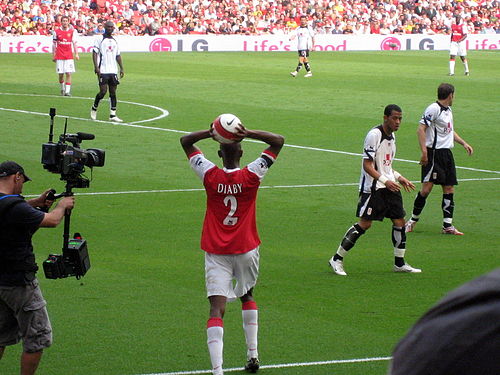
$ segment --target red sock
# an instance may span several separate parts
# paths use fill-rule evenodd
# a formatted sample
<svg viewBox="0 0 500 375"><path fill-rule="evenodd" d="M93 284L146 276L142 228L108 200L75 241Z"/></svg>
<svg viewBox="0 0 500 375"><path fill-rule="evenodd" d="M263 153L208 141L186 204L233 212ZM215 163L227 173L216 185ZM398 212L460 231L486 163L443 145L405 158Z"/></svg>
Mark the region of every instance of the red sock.
<svg viewBox="0 0 500 375"><path fill-rule="evenodd" d="M223 327L223 319L219 318L209 318L207 322L207 328L214 327Z"/></svg>
<svg viewBox="0 0 500 375"><path fill-rule="evenodd" d="M242 310L258 310L258 309L257 305L255 301L248 301L243 303L242 304Z"/></svg>

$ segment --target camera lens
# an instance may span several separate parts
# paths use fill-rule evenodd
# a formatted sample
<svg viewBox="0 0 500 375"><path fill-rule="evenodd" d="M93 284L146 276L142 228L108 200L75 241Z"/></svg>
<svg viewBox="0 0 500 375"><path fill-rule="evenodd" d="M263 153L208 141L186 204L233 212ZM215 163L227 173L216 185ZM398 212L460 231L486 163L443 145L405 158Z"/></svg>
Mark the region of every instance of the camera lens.
<svg viewBox="0 0 500 375"><path fill-rule="evenodd" d="M96 149L86 149L85 153L87 157L85 161L85 165L89 167L100 166L104 166L105 153L104 150Z"/></svg>

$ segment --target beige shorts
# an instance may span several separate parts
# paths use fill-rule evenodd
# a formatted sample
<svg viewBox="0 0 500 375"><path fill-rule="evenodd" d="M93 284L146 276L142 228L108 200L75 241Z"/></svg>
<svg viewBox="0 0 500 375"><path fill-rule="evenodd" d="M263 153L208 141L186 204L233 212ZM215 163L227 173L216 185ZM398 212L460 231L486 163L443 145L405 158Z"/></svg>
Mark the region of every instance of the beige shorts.
<svg viewBox="0 0 500 375"><path fill-rule="evenodd" d="M56 72L59 74L70 73L74 73L75 71L75 66L74 61L75 60L72 59L68 60L56 60Z"/></svg>
<svg viewBox="0 0 500 375"><path fill-rule="evenodd" d="M0 346L5 346L17 344L22 338L23 344L23 351L30 353L37 352L52 345L52 329L46 308L46 304L38 284L36 279L29 284L24 286L0 286Z"/></svg>
<svg viewBox="0 0 500 375"><path fill-rule="evenodd" d="M225 296L229 302L245 295L251 289L255 286L258 277L259 269L259 247L244 254L224 255L205 253L205 270L207 297L216 295Z"/></svg>

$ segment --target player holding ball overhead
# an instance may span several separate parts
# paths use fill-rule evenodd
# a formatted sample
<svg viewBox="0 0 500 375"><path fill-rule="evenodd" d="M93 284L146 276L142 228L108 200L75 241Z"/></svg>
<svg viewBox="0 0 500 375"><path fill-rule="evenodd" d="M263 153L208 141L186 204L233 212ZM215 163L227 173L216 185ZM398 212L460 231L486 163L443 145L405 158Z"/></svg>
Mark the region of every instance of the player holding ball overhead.
<svg viewBox="0 0 500 375"><path fill-rule="evenodd" d="M253 296L253 291L259 272L259 248L261 243L256 226L256 204L257 192L262 180L275 161L284 143L284 138L280 135L264 131L247 129L236 116L232 115L239 125L232 128L231 116L221 115L212 124L210 129L195 132L182 136L180 141L192 168L202 181L206 192L207 200L206 210L201 239L201 249L205 251L205 271L207 295L210 303L210 311L207 323L207 342L214 375L223 375L223 319L227 302L240 298L242 305L242 317L247 349L246 371L254 373L259 369L259 360L257 347L258 321L258 308ZM241 169L240 160L243 153L240 140L247 138L259 140L269 145L258 158ZM223 168L220 168L206 158L195 143L208 138L218 139L220 143L218 154L222 158ZM226 144L215 131L215 127L220 128L221 123L213 124L221 119L224 124L231 123L225 130L236 135L235 141Z"/></svg>

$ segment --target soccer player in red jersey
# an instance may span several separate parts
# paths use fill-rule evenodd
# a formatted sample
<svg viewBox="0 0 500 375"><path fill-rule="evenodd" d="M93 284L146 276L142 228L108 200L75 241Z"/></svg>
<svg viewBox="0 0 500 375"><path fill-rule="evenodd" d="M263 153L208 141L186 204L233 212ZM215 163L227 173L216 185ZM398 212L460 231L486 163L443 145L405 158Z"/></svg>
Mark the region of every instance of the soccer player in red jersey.
<svg viewBox="0 0 500 375"><path fill-rule="evenodd" d="M456 55L459 55L464 65L465 75L468 76L469 72L468 61L466 57L467 51L465 40L467 37L467 33L465 28L465 24L461 23L461 17L457 16L455 19L455 23L451 27L451 37L450 52L449 71L449 75L452 76L454 75L455 65L455 61Z"/></svg>
<svg viewBox="0 0 500 375"><path fill-rule="evenodd" d="M269 145L256 160L241 169L240 160L242 153L241 143L220 144L219 155L224 163L222 169L207 159L194 144L199 141L213 137L212 129L193 132L182 137L180 141L194 171L203 182L207 198L207 205L201 240L201 247L205 252L205 270L207 294L210 304L210 314L207 323L207 342L214 375L222 375L223 351L223 320L226 302L240 298L242 305L242 318L247 347L247 362L244 370L254 373L259 369L257 345L258 315L257 305L253 297L253 289L256 283L259 271L259 246L261 242L257 231L255 214L257 193L260 183L274 162L284 143L284 138L280 135L264 131L246 129L241 123L237 134L240 139L249 138L260 140ZM233 280L237 281L233 287Z"/></svg>
<svg viewBox="0 0 500 375"><path fill-rule="evenodd" d="M79 60L76 39L77 32L70 25L70 21L68 16L63 16L61 19L61 27L53 31L53 60L56 64L56 70L58 74L61 91L61 95L67 96L71 96L71 82L72 84L71 76L75 71L74 59Z"/></svg>

